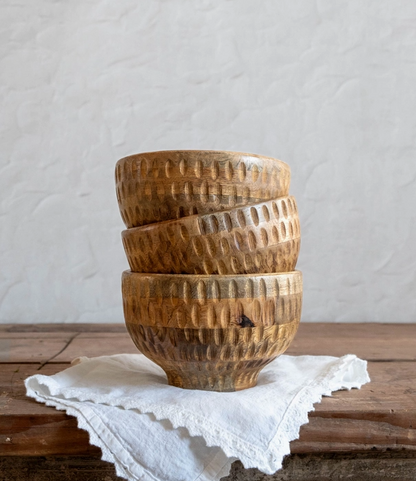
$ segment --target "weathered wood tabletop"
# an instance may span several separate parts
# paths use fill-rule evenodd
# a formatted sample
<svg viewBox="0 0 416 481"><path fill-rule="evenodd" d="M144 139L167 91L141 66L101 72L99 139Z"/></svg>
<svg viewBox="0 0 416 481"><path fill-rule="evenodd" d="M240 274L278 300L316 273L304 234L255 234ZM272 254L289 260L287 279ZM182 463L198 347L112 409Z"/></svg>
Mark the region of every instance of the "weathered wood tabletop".
<svg viewBox="0 0 416 481"><path fill-rule="evenodd" d="M416 324L341 324L303 323L287 354L294 355L328 355L339 356L350 353L367 360L371 382L359 390L341 391L323 399L309 415L309 423L301 428L300 438L291 443L291 456L286 459L285 469L273 476L266 476L255 470L245 470L236 462L228 479L233 480L253 479L296 480L316 481L345 479L362 480L416 480ZM0 480L10 481L19 479L36 480L117 480L112 466L99 460L101 450L89 445L87 432L77 429L76 419L26 397L23 382L25 378L35 373L52 374L67 368L72 359L79 356L93 356L138 352L122 324L76 324L40 325L0 325Z"/></svg>

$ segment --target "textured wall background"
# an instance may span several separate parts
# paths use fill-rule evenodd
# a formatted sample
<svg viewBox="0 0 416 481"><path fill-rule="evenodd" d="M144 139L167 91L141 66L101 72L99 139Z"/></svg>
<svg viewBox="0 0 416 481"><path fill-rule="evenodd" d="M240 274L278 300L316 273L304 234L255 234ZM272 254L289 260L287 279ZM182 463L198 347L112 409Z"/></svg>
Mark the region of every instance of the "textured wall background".
<svg viewBox="0 0 416 481"><path fill-rule="evenodd" d="M297 197L302 221L303 244L298 267L305 273L304 321L353 321L416 322L416 4L413 0L283 1L265 0L197 1L76 0L68 3L50 0L5 0L0 5L0 129L1 143L0 322L122 322L120 274L127 267L119 234L123 228L115 198L113 175L116 159L135 152L176 148L200 148L244 151L276 156L292 166L292 193Z"/></svg>

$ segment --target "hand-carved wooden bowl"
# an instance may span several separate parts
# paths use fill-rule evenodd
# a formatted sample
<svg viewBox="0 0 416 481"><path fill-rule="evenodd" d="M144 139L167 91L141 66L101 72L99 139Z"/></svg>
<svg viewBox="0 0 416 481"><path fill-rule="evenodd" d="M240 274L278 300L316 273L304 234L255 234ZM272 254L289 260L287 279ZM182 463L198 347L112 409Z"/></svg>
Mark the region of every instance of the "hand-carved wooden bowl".
<svg viewBox="0 0 416 481"><path fill-rule="evenodd" d="M190 215L210 213L261 202L288 195L290 180L290 167L280 160L258 155L223 151L177 150L145 153L134 155L120 159L116 166L116 192L122 218L128 228L181 218Z"/></svg>
<svg viewBox="0 0 416 481"><path fill-rule="evenodd" d="M236 208L211 214L189 216L178 220L163 222L126 230L122 233L123 243L130 267L133 272L145 273L208 274L235 274L289 272L295 269L300 247L300 229L295 197L284 197L250 206Z"/></svg>
<svg viewBox="0 0 416 481"><path fill-rule="evenodd" d="M255 386L261 369L285 351L293 339L300 320L302 300L302 274L298 271L279 274L221 276L145 274L124 272L122 279L124 312L127 330L140 351L165 370L170 385L184 388L220 391L235 391Z"/></svg>

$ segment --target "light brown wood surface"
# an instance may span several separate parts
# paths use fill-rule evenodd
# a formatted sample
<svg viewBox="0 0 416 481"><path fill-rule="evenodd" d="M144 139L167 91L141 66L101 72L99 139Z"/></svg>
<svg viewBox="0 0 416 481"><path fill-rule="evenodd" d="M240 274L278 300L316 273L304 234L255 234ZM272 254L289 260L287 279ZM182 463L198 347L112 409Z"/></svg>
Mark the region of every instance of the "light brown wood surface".
<svg viewBox="0 0 416 481"><path fill-rule="evenodd" d="M238 275L220 276L160 274L142 274L125 271L122 276L123 307L126 322L130 324L153 325L164 327L191 328L195 329L204 328L253 327L279 325L300 320L302 301L302 275L300 271L275 274Z"/></svg>
<svg viewBox="0 0 416 481"><path fill-rule="evenodd" d="M413 386L416 375L416 363L400 362L385 363L369 362L369 371L372 382L360 390L341 391L315 405L315 411L309 414L309 423L301 428L300 439L291 443L291 453L330 452L360 452L373 450L404 449L416 450L416 393ZM49 375L69 367L68 364L49 364L38 371L38 364L13 364L0 365L0 388L1 392L0 423L0 455L88 454L99 450L88 445L88 433L77 429L75 419L25 397L23 380L30 375L40 373ZM400 373L399 380L396 373Z"/></svg>
<svg viewBox="0 0 416 481"><path fill-rule="evenodd" d="M34 363L38 365L53 357L50 363L69 363L78 356L87 356L91 357L121 353L137 353L137 349L128 335L124 322L117 324L28 324L0 325L0 338L2 358L2 363ZM414 324L385 324L313 323L301 322L297 334L286 352L291 355L324 355L341 356L347 354L354 354L363 359L378 362L402 361L407 362L416 361L416 329Z"/></svg>
<svg viewBox="0 0 416 481"><path fill-rule="evenodd" d="M122 218L128 228L199 214L206 214L240 206L252 204L288 195L290 180L290 169L288 165L277 159L251 154L221 151L182 150L142 153L119 159L116 166L116 192Z"/></svg>
<svg viewBox="0 0 416 481"><path fill-rule="evenodd" d="M286 354L334 355L338 356L351 353L373 360L368 364L371 382L358 390L336 392L315 405L315 411L309 414L309 423L302 427L299 439L291 443L291 453L366 453L383 452L389 449L397 451L405 450L413 452L416 448L416 325L350 324L301 323L296 337ZM90 454L100 452L97 448L91 447L88 442L88 435L77 428L75 419L24 396L23 380L28 376L37 373L52 374L68 367L70 360L79 355L92 356L137 351L123 325L20 325L0 325L0 340L18 341L9 357L10 361L0 364L0 455L19 455L32 456ZM41 365L56 354L67 344L66 349L49 363ZM43 339L44 343L34 345L33 340ZM78 335L68 344L74 333Z"/></svg>
<svg viewBox="0 0 416 481"><path fill-rule="evenodd" d="M123 245L132 271L141 273L204 274L238 274L288 272L295 269L300 247L300 227L295 197L285 197L267 202L210 214L189 216L175 221L168 221L125 230L122 234Z"/></svg>
<svg viewBox="0 0 416 481"><path fill-rule="evenodd" d="M256 385L258 375L262 368L287 349L294 337L300 321L302 298L302 274L298 271L276 274L222 276L161 274L142 274L125 271L122 278L123 305L127 330L140 351L161 367L166 372L169 384L180 388L222 391L232 391L250 388Z"/></svg>
<svg viewBox="0 0 416 481"><path fill-rule="evenodd" d="M123 303L127 329L134 342L144 354L163 368L171 385L188 389L234 391L255 386L260 370L286 349L294 337L300 320L302 287L300 273L293 274L300 248L300 227L295 199L288 196L291 169L282 161L258 155L222 151L178 150L137 154L118 160L115 171L116 191L122 218L128 228L123 234L123 243L132 272L123 274ZM291 293L291 281L299 287L300 292ZM281 272L281 281L266 274ZM255 273L261 273L261 279L254 278Z"/></svg>
<svg viewBox="0 0 416 481"><path fill-rule="evenodd" d="M298 319L285 324L266 327L231 327L223 329L207 329L171 328L152 326L144 326L140 324L126 324L129 334L140 351L164 370L170 385L186 389L195 389L211 391L230 392L250 388L256 385L259 373L263 368L286 350L296 333L299 323Z"/></svg>

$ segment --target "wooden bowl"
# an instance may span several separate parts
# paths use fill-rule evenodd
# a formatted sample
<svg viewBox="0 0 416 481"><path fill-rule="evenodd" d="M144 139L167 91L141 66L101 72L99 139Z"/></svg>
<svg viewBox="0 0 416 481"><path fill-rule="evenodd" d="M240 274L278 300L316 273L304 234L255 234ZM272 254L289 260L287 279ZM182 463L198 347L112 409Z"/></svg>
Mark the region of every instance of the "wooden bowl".
<svg viewBox="0 0 416 481"><path fill-rule="evenodd" d="M261 202L288 195L290 180L290 167L280 160L258 155L223 151L177 150L137 154L120 159L116 166L116 192L122 218L128 228L135 227L197 214L205 214Z"/></svg>
<svg viewBox="0 0 416 481"><path fill-rule="evenodd" d="M294 197L285 197L249 206L237 208L211 214L189 216L178 220L163 222L125 230L122 234L123 243L131 271L140 273L213 274L233 274L285 272L294 270L298 259L300 244L300 227L296 204Z"/></svg>
<svg viewBox="0 0 416 481"><path fill-rule="evenodd" d="M122 279L124 313L127 329L132 339L140 351L165 370L170 385L184 388L220 391L234 391L248 388L256 385L258 374L263 367L285 351L293 339L300 321L302 297L302 274L298 271L288 273L259 275L213 276L147 274L124 272Z"/></svg>

